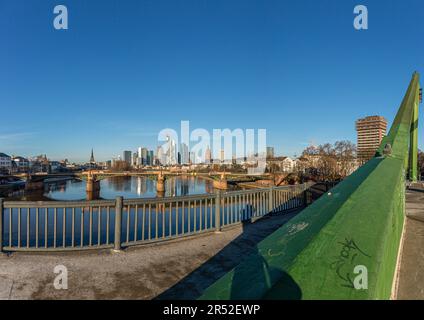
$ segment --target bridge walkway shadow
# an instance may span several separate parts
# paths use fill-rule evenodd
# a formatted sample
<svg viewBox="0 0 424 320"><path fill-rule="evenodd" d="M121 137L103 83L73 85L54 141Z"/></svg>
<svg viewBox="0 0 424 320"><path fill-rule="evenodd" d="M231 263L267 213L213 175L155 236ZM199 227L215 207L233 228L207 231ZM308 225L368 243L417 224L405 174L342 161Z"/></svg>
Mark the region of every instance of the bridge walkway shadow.
<svg viewBox="0 0 424 320"><path fill-rule="evenodd" d="M266 263L259 254L257 244L298 214L302 210L297 210L286 213L269 215L253 223L246 221L242 223L242 229L241 234L225 247L217 254L211 258L176 284L157 296L155 300L194 300L199 298L207 288L213 284L224 275L235 268L235 273L232 284L234 289L232 299L237 299L238 285L245 284L246 274L247 270L243 270L239 265L244 259L250 255L258 255L256 260L258 270L264 270L260 275L264 277L260 281L266 282ZM300 299L301 295L300 290L288 275L284 277L291 289L291 295L287 299Z"/></svg>

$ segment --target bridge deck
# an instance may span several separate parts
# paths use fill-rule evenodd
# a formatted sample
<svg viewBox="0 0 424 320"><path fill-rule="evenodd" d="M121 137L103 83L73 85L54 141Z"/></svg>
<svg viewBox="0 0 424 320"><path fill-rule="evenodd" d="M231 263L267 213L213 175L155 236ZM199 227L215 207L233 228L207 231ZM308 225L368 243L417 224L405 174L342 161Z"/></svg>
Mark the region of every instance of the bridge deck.
<svg viewBox="0 0 424 320"><path fill-rule="evenodd" d="M406 191L406 216L403 246L401 256L398 282L397 299L424 299L424 211L424 185L415 185L412 190Z"/></svg>
<svg viewBox="0 0 424 320"><path fill-rule="evenodd" d="M257 243L280 227L297 213L294 212L259 220L253 224L241 225L219 234L212 233L201 237L173 242L128 249L121 253L114 254L107 250L97 252L81 252L46 254L33 254L15 253L10 256L0 255L0 300L5 299L150 299L154 298L165 299L196 299L210 285L235 266L256 247ZM55 290L52 284L56 275L53 271L56 265L67 266L69 275L68 290Z"/></svg>

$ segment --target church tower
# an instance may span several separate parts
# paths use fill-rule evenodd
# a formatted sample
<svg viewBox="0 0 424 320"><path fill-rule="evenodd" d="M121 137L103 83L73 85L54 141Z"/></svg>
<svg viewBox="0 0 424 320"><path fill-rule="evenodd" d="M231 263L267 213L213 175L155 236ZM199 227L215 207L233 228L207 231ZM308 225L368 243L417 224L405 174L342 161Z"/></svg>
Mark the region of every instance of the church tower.
<svg viewBox="0 0 424 320"><path fill-rule="evenodd" d="M90 164L95 164L94 154L93 149L91 151Z"/></svg>

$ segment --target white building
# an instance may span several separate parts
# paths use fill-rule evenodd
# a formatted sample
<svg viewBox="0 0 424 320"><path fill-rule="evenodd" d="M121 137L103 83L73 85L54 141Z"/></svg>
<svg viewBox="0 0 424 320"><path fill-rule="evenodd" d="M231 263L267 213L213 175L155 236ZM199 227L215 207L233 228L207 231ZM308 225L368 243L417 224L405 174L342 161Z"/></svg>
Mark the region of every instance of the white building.
<svg viewBox="0 0 424 320"><path fill-rule="evenodd" d="M282 162L281 167L282 165L282 171L285 172L290 173L294 171L296 163L294 160L289 157L286 157Z"/></svg>
<svg viewBox="0 0 424 320"><path fill-rule="evenodd" d="M58 161L50 161L50 171L53 172L57 172L61 170L63 168L60 162Z"/></svg>
<svg viewBox="0 0 424 320"><path fill-rule="evenodd" d="M267 159L267 164L268 168L271 168L271 170L278 170L282 172L288 173L292 173L295 169L296 165L296 160L294 160L289 157L276 157L271 159Z"/></svg>
<svg viewBox="0 0 424 320"><path fill-rule="evenodd" d="M12 161L11 157L6 154L2 153L0 153L0 173L7 174L11 173L12 167Z"/></svg>
<svg viewBox="0 0 424 320"><path fill-rule="evenodd" d="M16 171L16 172L21 173L23 173L28 172L30 167L30 163L28 159L19 156L15 156L12 160L15 165Z"/></svg>

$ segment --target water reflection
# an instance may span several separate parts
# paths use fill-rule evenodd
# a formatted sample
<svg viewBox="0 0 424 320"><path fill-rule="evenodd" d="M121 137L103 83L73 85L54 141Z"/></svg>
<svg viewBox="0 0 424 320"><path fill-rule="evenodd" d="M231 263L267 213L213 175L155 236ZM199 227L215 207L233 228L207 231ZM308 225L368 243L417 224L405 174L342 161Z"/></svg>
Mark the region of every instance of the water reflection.
<svg viewBox="0 0 424 320"><path fill-rule="evenodd" d="M45 200L46 198L55 200L113 199L117 196L122 196L125 198L140 198L184 196L198 194L212 193L214 191L212 181L203 179L198 177L188 176L181 176L177 177L168 177L165 181L165 193L158 193L156 190L156 180L150 177L112 177L105 179L100 182L100 194L86 193L86 182L79 180L72 180L50 183L46 185L43 195L35 195L24 194L25 198L29 196L34 200Z"/></svg>

